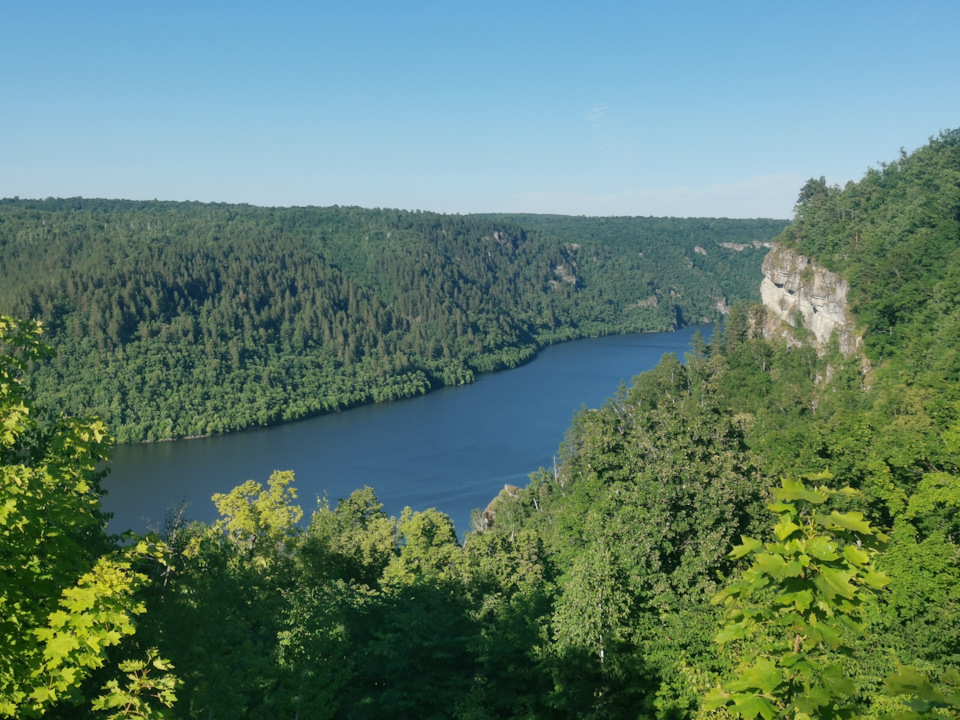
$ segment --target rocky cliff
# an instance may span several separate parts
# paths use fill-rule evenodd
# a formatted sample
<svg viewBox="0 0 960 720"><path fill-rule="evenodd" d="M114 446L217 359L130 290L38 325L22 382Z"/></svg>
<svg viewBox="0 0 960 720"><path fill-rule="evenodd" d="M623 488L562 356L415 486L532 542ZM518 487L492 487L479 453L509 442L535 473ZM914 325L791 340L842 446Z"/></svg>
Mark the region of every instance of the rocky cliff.
<svg viewBox="0 0 960 720"><path fill-rule="evenodd" d="M798 342L796 335L783 327L783 323L806 330L810 342L820 350L825 348L833 335L837 334L840 351L845 355L850 355L860 347L861 338L847 309L848 282L839 275L815 264L808 258L791 249L776 245L765 258L762 268L765 277L761 285L761 299L768 312L768 321L764 331L766 337L783 336L790 342Z"/></svg>

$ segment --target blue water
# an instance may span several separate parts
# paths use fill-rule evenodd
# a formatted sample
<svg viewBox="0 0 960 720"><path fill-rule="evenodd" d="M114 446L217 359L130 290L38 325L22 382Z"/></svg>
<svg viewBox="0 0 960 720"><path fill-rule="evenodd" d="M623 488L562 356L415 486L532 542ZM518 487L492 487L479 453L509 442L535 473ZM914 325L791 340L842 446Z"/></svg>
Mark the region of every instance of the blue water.
<svg viewBox="0 0 960 720"><path fill-rule="evenodd" d="M162 526L167 510L185 500L188 518L211 521L218 515L210 498L252 478L265 486L273 470L294 470L300 503L307 517L324 494L332 505L364 484L373 487L389 515L398 515L406 505L417 511L433 507L451 516L460 534L468 530L471 510L484 507L508 484L524 486L532 472L551 465L574 413L584 405L596 408L616 392L619 383L655 366L663 354L672 352L682 359L696 327L672 333L617 336L580 340L546 348L532 362L513 370L483 376L473 385L441 389L422 397L365 407L265 429L211 438L116 447L111 472L104 484L108 492L103 505L115 515L109 530L116 532L129 528L140 532ZM710 326L701 326L701 333L709 335Z"/></svg>

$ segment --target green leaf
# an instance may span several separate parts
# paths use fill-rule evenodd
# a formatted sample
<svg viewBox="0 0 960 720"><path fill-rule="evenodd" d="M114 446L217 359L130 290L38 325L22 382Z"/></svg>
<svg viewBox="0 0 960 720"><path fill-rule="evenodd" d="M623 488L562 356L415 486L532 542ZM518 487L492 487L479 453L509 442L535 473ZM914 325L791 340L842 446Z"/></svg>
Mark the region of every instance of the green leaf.
<svg viewBox="0 0 960 720"><path fill-rule="evenodd" d="M776 598L777 603L783 605L793 605L797 611L804 612L809 608L813 601L813 593L809 590L804 590L785 593Z"/></svg>
<svg viewBox="0 0 960 720"><path fill-rule="evenodd" d="M720 687L716 685L706 693L703 700L703 709L709 712L725 706L729 698L729 694Z"/></svg>
<svg viewBox="0 0 960 720"><path fill-rule="evenodd" d="M833 527L839 527L854 532L866 535L872 535L873 531L869 522L864 520L862 513L856 512L841 513L834 511L829 515L829 519Z"/></svg>
<svg viewBox="0 0 960 720"><path fill-rule="evenodd" d="M766 658L758 658L754 665L749 668L743 673L742 677L744 681L750 684L749 686L760 690L764 694L772 695L777 687L782 681L782 676L781 672L774 661Z"/></svg>
<svg viewBox="0 0 960 720"><path fill-rule="evenodd" d="M817 535L810 540L807 545L807 550L810 555L822 561L832 561L838 559L839 555L835 552L836 548L836 543L831 542L830 539L822 535Z"/></svg>
<svg viewBox="0 0 960 720"><path fill-rule="evenodd" d="M755 558L755 564L763 571L777 579L783 579L789 577L795 577L801 574L803 568L797 560L787 563L780 555L765 554L758 554Z"/></svg>
<svg viewBox="0 0 960 720"><path fill-rule="evenodd" d="M796 513L796 507L791 503L774 502L767 506L770 511L779 515L787 514L793 517Z"/></svg>
<svg viewBox="0 0 960 720"><path fill-rule="evenodd" d="M883 572L871 572L862 577L862 583L873 589L881 589L890 583L890 578Z"/></svg>
<svg viewBox="0 0 960 720"><path fill-rule="evenodd" d="M778 714L774 705L768 699L749 694L734 694L730 696L734 703L732 710L740 715L746 720L752 720L759 715L766 720L772 720Z"/></svg>
<svg viewBox="0 0 960 720"><path fill-rule="evenodd" d="M50 614L48 622L51 628L61 628L66 625L70 617L67 613L61 610L57 610Z"/></svg>
<svg viewBox="0 0 960 720"><path fill-rule="evenodd" d="M824 669L821 676L825 686L835 694L843 696L848 696L853 695L856 691L856 686L851 680L845 677L842 666L838 663L833 663Z"/></svg>
<svg viewBox="0 0 960 720"><path fill-rule="evenodd" d="M834 699L830 692L824 687L813 686L808 689L805 695L798 698L796 705L802 708L811 715L818 716L818 709L822 707L830 705Z"/></svg>
<svg viewBox="0 0 960 720"><path fill-rule="evenodd" d="M855 573L827 567L822 567L818 575L814 576L814 581L819 589L824 593L828 600L832 600L837 595L850 599L854 598L856 594L856 588L849 582Z"/></svg>
<svg viewBox="0 0 960 720"><path fill-rule="evenodd" d="M800 526L788 519L782 519L774 528L774 532L781 541L785 540L797 531L801 529Z"/></svg>
<svg viewBox="0 0 960 720"><path fill-rule="evenodd" d="M777 499L782 502L788 502L805 501L814 504L823 504L829 497L827 493L820 490L816 490L808 489L802 481L784 478L781 481L782 489L773 488L772 492Z"/></svg>
<svg viewBox="0 0 960 720"><path fill-rule="evenodd" d="M816 627L822 642L832 649L836 650L843 645L842 636L839 629L827 623L820 623Z"/></svg>
<svg viewBox="0 0 960 720"><path fill-rule="evenodd" d="M729 624L725 625L717 634L715 640L716 644L723 644L729 641L741 639L749 635L753 627L752 623L748 625L746 622L738 622L740 623Z"/></svg>
<svg viewBox="0 0 960 720"><path fill-rule="evenodd" d="M79 647L79 643L75 637L68 634L58 633L51 638L44 649L44 656L52 666L58 663L64 658Z"/></svg>
<svg viewBox="0 0 960 720"><path fill-rule="evenodd" d="M728 555L729 558L734 559L738 559L759 549L763 544L758 540L741 535L741 544L734 547L732 551Z"/></svg>
<svg viewBox="0 0 960 720"><path fill-rule="evenodd" d="M843 551L844 558L854 565L863 565L869 562L870 556L867 552L852 545L847 545Z"/></svg>
<svg viewBox="0 0 960 720"><path fill-rule="evenodd" d="M30 696L37 704L42 704L54 701L56 698L56 694L45 686L39 686L34 688L30 695Z"/></svg>
<svg viewBox="0 0 960 720"><path fill-rule="evenodd" d="M718 605L722 603L731 597L731 592L729 588L724 588L713 595L710 599L710 605Z"/></svg>
<svg viewBox="0 0 960 720"><path fill-rule="evenodd" d="M788 563L781 556L764 553L757 555L754 559L755 565L765 573L773 575L781 571Z"/></svg>

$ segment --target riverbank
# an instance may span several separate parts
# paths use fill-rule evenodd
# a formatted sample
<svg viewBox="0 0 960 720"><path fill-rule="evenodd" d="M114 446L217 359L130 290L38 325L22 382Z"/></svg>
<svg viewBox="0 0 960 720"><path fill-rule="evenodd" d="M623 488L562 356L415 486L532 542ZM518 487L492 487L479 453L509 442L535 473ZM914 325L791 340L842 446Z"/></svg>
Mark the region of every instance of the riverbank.
<svg viewBox="0 0 960 720"><path fill-rule="evenodd" d="M669 333L614 335L547 346L534 360L512 370L484 375L470 386L441 388L421 397L351 409L277 426L193 440L118 446L105 484L105 509L116 514L110 529L140 529L161 524L168 508L186 500L191 518L213 520L216 514L209 496L227 491L250 478L262 483L277 469L294 470L301 503L309 514L318 497L327 497L332 504L358 487L372 486L390 514L399 514L406 505L422 510L433 506L451 516L460 532L469 528L470 511L485 507L505 484L524 486L530 473L551 464L573 414L583 406L597 407L615 392L620 382L654 366L666 351L683 357L696 330L708 336L711 326L696 326Z"/></svg>

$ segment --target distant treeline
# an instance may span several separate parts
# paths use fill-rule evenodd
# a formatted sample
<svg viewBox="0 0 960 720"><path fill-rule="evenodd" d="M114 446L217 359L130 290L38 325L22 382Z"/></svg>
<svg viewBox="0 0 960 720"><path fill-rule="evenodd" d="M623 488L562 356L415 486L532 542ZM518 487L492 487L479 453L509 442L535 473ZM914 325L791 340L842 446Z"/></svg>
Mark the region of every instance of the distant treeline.
<svg viewBox="0 0 960 720"><path fill-rule="evenodd" d="M80 199L0 200L0 312L43 321L58 355L34 376L41 404L102 417L121 441L152 440L227 432L285 421L356 405L417 395L437 386L472 382L476 373L512 367L530 359L544 344L588 335L672 329L687 323L716 319L726 301L755 296L763 250L753 247L782 231L786 221L464 216L353 208L264 208L242 205Z"/></svg>

